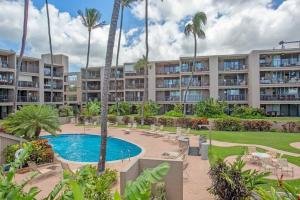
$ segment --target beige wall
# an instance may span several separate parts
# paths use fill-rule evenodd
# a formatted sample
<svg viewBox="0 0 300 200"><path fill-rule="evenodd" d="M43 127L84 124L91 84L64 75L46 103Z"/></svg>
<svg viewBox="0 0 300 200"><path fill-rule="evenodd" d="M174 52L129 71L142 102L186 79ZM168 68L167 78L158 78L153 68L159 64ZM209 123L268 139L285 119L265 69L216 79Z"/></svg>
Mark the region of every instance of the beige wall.
<svg viewBox="0 0 300 200"><path fill-rule="evenodd" d="M2 133L0 133L0 166L2 163L3 165L5 161L5 157L4 156L3 151L7 146L20 143L21 141L25 141L25 140L18 138L14 136Z"/></svg>
<svg viewBox="0 0 300 200"><path fill-rule="evenodd" d="M122 195L124 192L125 186L127 181L131 180L135 180L138 176L138 175L142 173L143 170L149 168L153 168L162 163L167 162L169 163L170 167L170 169L167 175L164 179L166 186L167 195L167 199L174 200L183 200L183 162L179 160L170 160L160 159L146 158L142 158L137 160L131 165L126 169L120 172L120 190Z"/></svg>
<svg viewBox="0 0 300 200"><path fill-rule="evenodd" d="M218 56L213 56L209 57L209 79L210 87L209 85L210 97L211 97L215 99L218 99L219 94L218 93Z"/></svg>
<svg viewBox="0 0 300 200"><path fill-rule="evenodd" d="M248 70L249 70L248 77L248 99L249 105L253 107L258 108L260 107L260 73L259 58L259 54L255 52L251 52L249 55L248 63L249 61Z"/></svg>
<svg viewBox="0 0 300 200"><path fill-rule="evenodd" d="M154 101L156 101L156 68L155 70L156 65L153 63L152 62L151 66L148 71L148 99Z"/></svg>

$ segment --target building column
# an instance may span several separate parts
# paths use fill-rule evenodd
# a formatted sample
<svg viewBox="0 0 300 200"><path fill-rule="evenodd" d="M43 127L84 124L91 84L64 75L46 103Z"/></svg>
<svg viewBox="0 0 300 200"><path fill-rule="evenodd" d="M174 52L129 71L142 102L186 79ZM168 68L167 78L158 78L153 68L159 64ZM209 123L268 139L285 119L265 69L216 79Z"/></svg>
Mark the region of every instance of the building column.
<svg viewBox="0 0 300 200"><path fill-rule="evenodd" d="M248 98L249 106L256 108L260 108L260 73L259 58L259 54L255 52L251 52L249 55L248 66Z"/></svg>
<svg viewBox="0 0 300 200"><path fill-rule="evenodd" d="M210 57L209 58L209 85L210 97L216 99L214 100L218 100L219 96L218 85L218 75L219 77L218 70L218 56L212 56Z"/></svg>
<svg viewBox="0 0 300 200"><path fill-rule="evenodd" d="M155 67L156 67L155 63L150 63L151 65L148 69L148 80L147 78L148 82L148 100L155 101L156 101L156 71Z"/></svg>

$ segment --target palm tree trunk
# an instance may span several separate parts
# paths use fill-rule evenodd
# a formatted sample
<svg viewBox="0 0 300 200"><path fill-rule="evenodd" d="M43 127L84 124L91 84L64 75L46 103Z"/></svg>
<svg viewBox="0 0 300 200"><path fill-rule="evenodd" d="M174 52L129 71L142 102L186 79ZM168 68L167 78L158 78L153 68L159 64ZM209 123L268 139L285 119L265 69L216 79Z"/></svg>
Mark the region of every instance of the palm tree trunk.
<svg viewBox="0 0 300 200"><path fill-rule="evenodd" d="M147 78L148 74L148 58L149 52L148 35L148 0L145 0L145 38L146 36L145 40L146 52L145 59L144 76L144 92L142 105L141 110L141 116L142 114L141 121L141 125L144 125L144 119L145 115L144 111L145 107L145 102L147 101L148 97L148 82Z"/></svg>
<svg viewBox="0 0 300 200"><path fill-rule="evenodd" d="M50 50L51 67L51 94L50 99L51 97L51 104L53 101L53 72L54 74L53 69L53 54L52 45L51 32L50 19L49 15L48 0L45 0L46 4L47 19L48 31L49 44Z"/></svg>
<svg viewBox="0 0 300 200"><path fill-rule="evenodd" d="M26 43L27 31L28 18L29 8L29 0L25 0L24 7L24 12L23 29L23 33L21 47L20 53L18 61L16 68L16 72L15 87L14 104L14 109L15 113L17 111L18 89L19 72L21 67L23 57Z"/></svg>
<svg viewBox="0 0 300 200"><path fill-rule="evenodd" d="M187 94L189 90L190 85L192 81L195 69L196 60L197 54L197 39L196 34L192 34L194 35L194 51L193 66L191 75L189 79L189 81L187 87L185 91L184 98L184 113L182 114L186 115L187 105L186 103L187 99Z"/></svg>
<svg viewBox="0 0 300 200"><path fill-rule="evenodd" d="M116 61L115 78L115 99L116 105L117 115L119 115L119 107L118 103L119 100L117 96L117 74L118 70L117 72L118 66L120 49L121 41L122 32L123 24L124 7L122 4L121 11L120 25L119 32L118 44L117 51Z"/></svg>
<svg viewBox="0 0 300 200"><path fill-rule="evenodd" d="M91 31L91 30L90 28L88 31L88 45L87 56L86 67L85 72L85 76L87 76L87 73L88 69L87 71L89 64L90 48ZM85 92L86 106L88 102L88 95L87 91L88 83L86 80L85 85L86 94Z"/></svg>
<svg viewBox="0 0 300 200"><path fill-rule="evenodd" d="M102 100L101 113L101 135L102 137L100 149L100 156L98 164L98 171L102 173L105 169L106 152L107 136L107 121L108 105L109 83L113 54L114 45L116 32L121 1L122 0L115 0L112 14L110 27L109 32L107 47L104 74L102 93L101 102Z"/></svg>

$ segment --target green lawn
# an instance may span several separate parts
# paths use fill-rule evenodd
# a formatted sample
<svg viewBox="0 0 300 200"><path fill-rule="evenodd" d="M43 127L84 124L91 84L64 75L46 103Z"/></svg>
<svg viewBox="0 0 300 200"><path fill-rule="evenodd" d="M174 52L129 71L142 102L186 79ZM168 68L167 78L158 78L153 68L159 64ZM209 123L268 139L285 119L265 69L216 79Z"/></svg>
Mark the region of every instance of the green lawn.
<svg viewBox="0 0 300 200"><path fill-rule="evenodd" d="M218 160L216 159L224 159L229 156L234 155L243 155L245 150L245 147L238 146L236 147L223 147L213 146L209 151L209 158L210 164L212 164ZM300 159L296 157L284 155L288 160L290 162L296 165L300 166ZM265 179L268 184L264 187L268 187L272 186L274 187L278 186L278 182L277 180L273 180ZM300 179L297 179L293 180L287 180L286 182L290 184L290 185L299 186L300 184ZM262 152L265 150L261 149L258 149L258 151Z"/></svg>

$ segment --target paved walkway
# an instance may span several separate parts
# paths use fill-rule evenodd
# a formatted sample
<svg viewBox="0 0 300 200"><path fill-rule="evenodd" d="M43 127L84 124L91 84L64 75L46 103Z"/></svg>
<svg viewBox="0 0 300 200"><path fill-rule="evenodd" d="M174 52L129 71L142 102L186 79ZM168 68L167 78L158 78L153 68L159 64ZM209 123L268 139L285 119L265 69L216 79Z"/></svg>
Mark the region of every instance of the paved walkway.
<svg viewBox="0 0 300 200"><path fill-rule="evenodd" d="M296 153L289 152L287 151L281 150L266 146L254 144L246 144L236 143L224 142L220 141L212 140L212 144L216 146L225 147L242 146L255 146L255 147L264 149L268 151L273 151L278 153L287 155L296 157L300 157L300 154Z"/></svg>
<svg viewBox="0 0 300 200"><path fill-rule="evenodd" d="M295 148L300 149L300 142L293 142L295 143L292 143L289 145Z"/></svg>

